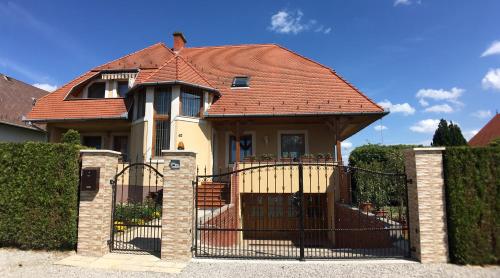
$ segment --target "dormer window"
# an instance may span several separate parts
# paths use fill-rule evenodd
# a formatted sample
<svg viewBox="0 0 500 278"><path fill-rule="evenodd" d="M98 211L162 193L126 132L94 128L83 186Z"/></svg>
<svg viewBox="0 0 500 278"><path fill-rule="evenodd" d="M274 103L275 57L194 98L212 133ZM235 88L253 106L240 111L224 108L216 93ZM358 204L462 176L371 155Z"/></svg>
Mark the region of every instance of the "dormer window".
<svg viewBox="0 0 500 278"><path fill-rule="evenodd" d="M88 87L88 98L105 98L105 82L95 82Z"/></svg>
<svg viewBox="0 0 500 278"><path fill-rule="evenodd" d="M249 77L245 76L236 76L238 77L234 77L231 87L235 88L248 87L249 87Z"/></svg>
<svg viewBox="0 0 500 278"><path fill-rule="evenodd" d="M128 81L118 81L117 84L117 93L119 97L125 97L127 92L128 92L129 88L128 83Z"/></svg>

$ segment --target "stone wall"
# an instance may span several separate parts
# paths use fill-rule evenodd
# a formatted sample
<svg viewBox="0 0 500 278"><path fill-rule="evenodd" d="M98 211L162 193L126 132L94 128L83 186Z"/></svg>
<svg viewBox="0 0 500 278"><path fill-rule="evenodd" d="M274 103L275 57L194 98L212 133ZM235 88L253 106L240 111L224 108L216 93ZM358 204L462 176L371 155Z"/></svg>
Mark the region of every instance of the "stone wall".
<svg viewBox="0 0 500 278"><path fill-rule="evenodd" d="M193 184L196 174L196 153L185 151L163 151L162 154L165 161L164 173L164 185L162 221L161 248L161 259L169 260L184 261L189 260L192 256L191 250L192 242L192 234L194 230L193 222L194 206L194 195ZM168 164L173 160L178 160L180 163L180 169L171 169Z"/></svg>
<svg viewBox="0 0 500 278"><path fill-rule="evenodd" d="M410 232L412 256L423 263L436 263L448 261L448 247L447 236L445 195L442 152L445 148L416 148L405 152L405 165L408 181L408 192L410 219Z"/></svg>
<svg viewBox="0 0 500 278"><path fill-rule="evenodd" d="M90 256L102 256L110 251L108 241L110 238L112 215L112 187L110 182L114 177L120 154L119 152L99 150L81 150L82 169L89 167L96 167L100 168L99 186L97 191L80 191L78 235L77 251L79 255Z"/></svg>

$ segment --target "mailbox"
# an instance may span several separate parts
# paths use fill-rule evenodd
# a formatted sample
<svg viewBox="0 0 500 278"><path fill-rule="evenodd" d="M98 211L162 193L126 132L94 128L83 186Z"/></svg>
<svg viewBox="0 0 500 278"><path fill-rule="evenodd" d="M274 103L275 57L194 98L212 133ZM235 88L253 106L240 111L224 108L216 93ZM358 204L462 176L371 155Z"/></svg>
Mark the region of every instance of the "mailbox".
<svg viewBox="0 0 500 278"><path fill-rule="evenodd" d="M175 170L181 169L180 168L180 160L171 160L169 164L170 169Z"/></svg>
<svg viewBox="0 0 500 278"><path fill-rule="evenodd" d="M82 172L81 183L81 191L97 191L99 187L100 169L101 168L94 168L88 167L90 168L84 168Z"/></svg>

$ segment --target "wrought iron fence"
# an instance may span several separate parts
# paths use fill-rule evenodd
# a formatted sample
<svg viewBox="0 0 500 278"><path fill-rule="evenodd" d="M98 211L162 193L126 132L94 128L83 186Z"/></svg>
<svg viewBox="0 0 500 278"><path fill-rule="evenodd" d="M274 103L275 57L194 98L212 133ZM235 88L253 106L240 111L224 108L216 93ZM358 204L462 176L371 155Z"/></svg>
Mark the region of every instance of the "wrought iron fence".
<svg viewBox="0 0 500 278"><path fill-rule="evenodd" d="M196 222L196 231L193 242L196 257L298 259L407 257L409 253L408 214L406 187L406 175L397 173L386 173L339 165L329 160L295 162L251 162L238 164L230 171L209 175L203 174L197 175L195 184ZM371 192L350 190L350 184L355 183L355 177L362 174L372 176ZM351 194L364 194L356 199L364 202L351 203ZM388 185L392 185L390 190L381 190Z"/></svg>

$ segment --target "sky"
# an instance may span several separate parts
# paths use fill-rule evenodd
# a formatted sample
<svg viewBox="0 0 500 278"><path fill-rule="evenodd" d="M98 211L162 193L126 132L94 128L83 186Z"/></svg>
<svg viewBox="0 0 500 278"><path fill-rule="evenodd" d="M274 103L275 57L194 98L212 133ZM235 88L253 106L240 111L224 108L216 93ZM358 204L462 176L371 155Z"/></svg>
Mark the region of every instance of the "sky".
<svg viewBox="0 0 500 278"><path fill-rule="evenodd" d="M277 43L331 68L358 88L370 98L392 112L388 115L345 141L343 145L345 154L357 146L369 143L396 144L429 144L439 119L443 118L458 124L467 139L474 135L500 108L500 0L353 0L331 1L224 1L16 1L0 1L0 72L12 77L48 90L54 90L91 68L161 41L171 46L173 31L182 31L186 37L190 46L202 46L257 43Z"/></svg>

